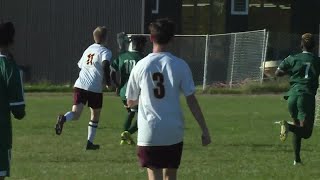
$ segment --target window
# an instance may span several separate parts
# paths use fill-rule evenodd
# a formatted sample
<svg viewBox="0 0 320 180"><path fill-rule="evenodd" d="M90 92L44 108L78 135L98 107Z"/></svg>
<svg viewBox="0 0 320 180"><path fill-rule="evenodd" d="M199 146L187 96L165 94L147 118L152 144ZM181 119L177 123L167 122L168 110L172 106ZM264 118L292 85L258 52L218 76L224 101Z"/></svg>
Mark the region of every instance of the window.
<svg viewBox="0 0 320 180"><path fill-rule="evenodd" d="M249 0L231 0L231 15L248 15L248 5L249 7L248 2Z"/></svg>

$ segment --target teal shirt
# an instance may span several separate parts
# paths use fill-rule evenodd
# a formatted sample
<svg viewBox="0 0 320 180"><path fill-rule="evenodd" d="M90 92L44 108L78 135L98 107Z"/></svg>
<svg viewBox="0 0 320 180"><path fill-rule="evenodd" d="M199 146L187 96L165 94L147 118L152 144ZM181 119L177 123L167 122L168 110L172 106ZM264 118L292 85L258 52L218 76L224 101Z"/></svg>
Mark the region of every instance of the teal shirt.
<svg viewBox="0 0 320 180"><path fill-rule="evenodd" d="M319 79L320 67L320 59L311 53L307 52L303 52L295 55L290 56L284 59L280 65L279 64L279 69L284 71L287 72L290 78L289 80L290 84L290 90L288 91L286 96L297 95L301 95L305 94L314 95L316 94L319 82L318 79Z"/></svg>
<svg viewBox="0 0 320 180"><path fill-rule="evenodd" d="M117 59L113 60L111 67L112 69L118 72L120 72L120 96L122 100L126 100L125 93L126 95L126 91L127 83L129 79L131 71L138 61L142 59L144 57L142 53L135 51L131 52L127 51L120 54Z"/></svg>
<svg viewBox="0 0 320 180"><path fill-rule="evenodd" d="M12 135L11 114L11 110L16 107L24 106L24 98L21 78L20 76L20 72L18 67L13 60L7 58L7 57L0 54L0 147L11 148L12 144Z"/></svg>

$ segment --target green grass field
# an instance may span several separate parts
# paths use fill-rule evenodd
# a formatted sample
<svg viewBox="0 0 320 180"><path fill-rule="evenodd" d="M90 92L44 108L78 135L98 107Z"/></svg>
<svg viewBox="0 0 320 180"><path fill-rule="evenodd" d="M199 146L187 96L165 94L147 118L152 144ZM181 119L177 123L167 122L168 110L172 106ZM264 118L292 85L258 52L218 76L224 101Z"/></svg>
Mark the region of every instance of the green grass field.
<svg viewBox="0 0 320 180"><path fill-rule="evenodd" d="M191 179L197 180L246 179L320 179L319 167L320 163L319 127L315 127L314 133L311 139L303 141L302 154L303 166L297 167L293 166L293 155L290 136L288 140L282 144L279 140L279 126L273 122L289 118L286 108L286 102L278 95L248 96L242 95L238 96L232 95L211 96L199 95L198 97L211 132L213 143L206 147L202 147L200 139L201 131L186 107L185 100L181 100L185 111L186 124L184 146L182 161L178 174L178 179L184 180ZM89 118L89 110L85 109L80 121L67 123L61 136L56 136L54 130L55 119L58 113L63 113L70 109L72 104L72 94L44 94L34 93L26 95L27 107L27 116L23 121L13 120L14 134L12 168L11 179L81 179L85 180L90 179L146 179L146 172L138 166L135 146L119 146L119 137L121 132L123 120L126 112L118 97L104 95L104 107L95 142L101 145L101 149L97 151L84 151L87 135L87 126Z"/></svg>

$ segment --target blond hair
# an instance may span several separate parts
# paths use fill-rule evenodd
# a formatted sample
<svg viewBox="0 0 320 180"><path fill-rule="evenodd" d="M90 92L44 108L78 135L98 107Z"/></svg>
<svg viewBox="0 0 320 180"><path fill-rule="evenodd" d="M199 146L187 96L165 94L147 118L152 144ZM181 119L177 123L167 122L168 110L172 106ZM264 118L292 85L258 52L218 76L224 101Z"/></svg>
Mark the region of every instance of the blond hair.
<svg viewBox="0 0 320 180"><path fill-rule="evenodd" d="M301 40L301 46L304 47L307 51L311 51L315 46L315 41L312 34L310 33L306 33L302 35Z"/></svg>
<svg viewBox="0 0 320 180"><path fill-rule="evenodd" d="M101 43L106 40L107 32L107 28L104 26L98 26L93 32L93 36L96 43Z"/></svg>

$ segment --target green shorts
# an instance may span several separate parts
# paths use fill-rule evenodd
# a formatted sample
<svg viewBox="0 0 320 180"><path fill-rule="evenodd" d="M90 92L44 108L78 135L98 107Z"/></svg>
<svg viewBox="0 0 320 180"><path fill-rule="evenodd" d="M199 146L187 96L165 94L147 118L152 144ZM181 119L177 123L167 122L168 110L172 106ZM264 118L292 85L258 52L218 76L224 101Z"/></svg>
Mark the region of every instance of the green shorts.
<svg viewBox="0 0 320 180"><path fill-rule="evenodd" d="M287 102L288 100L288 106L289 112L291 116L294 120L305 121L306 121L313 124L315 116L315 96L309 95L298 95L294 96L289 96Z"/></svg>
<svg viewBox="0 0 320 180"><path fill-rule="evenodd" d="M1 148L0 146L0 177L5 177L5 176L9 177L10 175L10 169L11 153L11 149Z"/></svg>

